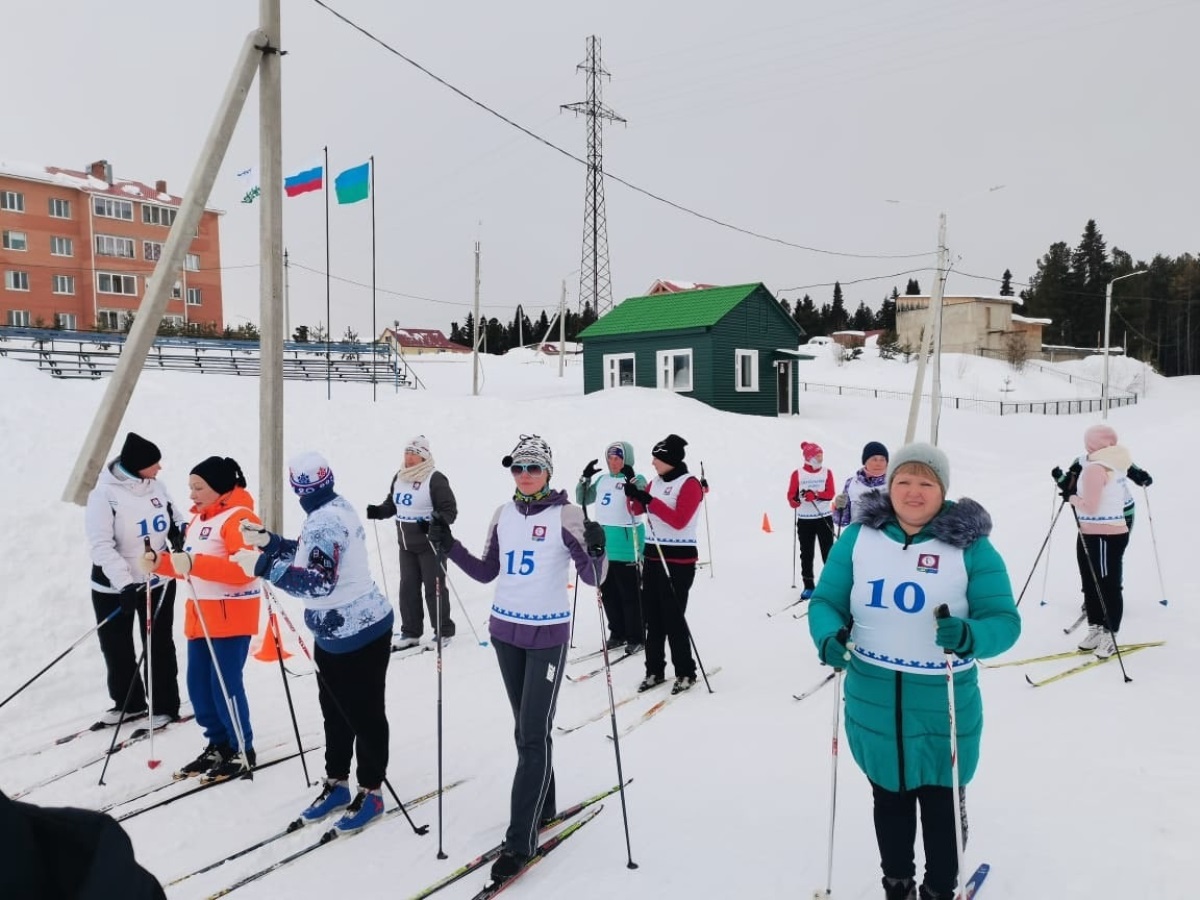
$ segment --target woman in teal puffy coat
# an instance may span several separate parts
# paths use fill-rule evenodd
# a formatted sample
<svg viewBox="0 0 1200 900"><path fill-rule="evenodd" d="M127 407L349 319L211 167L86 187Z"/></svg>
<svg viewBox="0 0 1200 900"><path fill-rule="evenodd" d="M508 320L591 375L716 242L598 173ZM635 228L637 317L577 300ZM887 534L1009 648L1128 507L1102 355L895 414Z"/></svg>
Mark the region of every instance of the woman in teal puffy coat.
<svg viewBox="0 0 1200 900"><path fill-rule="evenodd" d="M864 496L857 519L834 545L810 604L810 632L824 663L846 670L845 728L852 755L873 786L875 823L886 900L916 900L914 849L919 802L926 862L920 900L953 898L958 876L944 651L953 651L960 785L968 784L978 763L983 714L974 659L997 655L1012 647L1020 634L1020 622L1005 564L988 539L992 521L980 504L970 500L946 501L950 463L943 452L926 444L909 444L891 457L887 495ZM935 620L934 610L946 603L949 617ZM851 625L848 645L839 641L839 631ZM959 797L965 832L965 805Z"/></svg>

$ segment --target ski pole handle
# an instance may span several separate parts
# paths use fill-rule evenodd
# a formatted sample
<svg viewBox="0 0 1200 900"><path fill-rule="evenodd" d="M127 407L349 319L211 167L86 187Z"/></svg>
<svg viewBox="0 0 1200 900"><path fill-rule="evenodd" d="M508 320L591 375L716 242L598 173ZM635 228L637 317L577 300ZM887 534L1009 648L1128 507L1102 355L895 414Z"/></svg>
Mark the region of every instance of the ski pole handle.
<svg viewBox="0 0 1200 900"><path fill-rule="evenodd" d="M948 605L943 603L939 605L935 608L935 619L938 620L948 618L950 615ZM949 648L944 648L944 655L949 656L954 656L954 651Z"/></svg>

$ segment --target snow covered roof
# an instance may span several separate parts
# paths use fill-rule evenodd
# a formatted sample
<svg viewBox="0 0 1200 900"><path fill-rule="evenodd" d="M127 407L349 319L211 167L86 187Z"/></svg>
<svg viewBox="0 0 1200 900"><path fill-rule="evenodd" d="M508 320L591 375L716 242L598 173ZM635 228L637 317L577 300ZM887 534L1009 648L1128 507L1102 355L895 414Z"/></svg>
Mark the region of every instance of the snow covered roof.
<svg viewBox="0 0 1200 900"><path fill-rule="evenodd" d="M1015 296L1008 296L977 294L963 295L945 294L942 302L963 301L996 302L1009 303L1016 305L1021 304L1022 300ZM902 295L898 298L898 302L909 300L929 300L931 295L927 294L919 294L915 295Z"/></svg>
<svg viewBox="0 0 1200 900"><path fill-rule="evenodd" d="M470 352L470 349L450 341L440 329L403 328L386 328L382 339L387 340L390 336L401 348L413 348L446 350L460 352Z"/></svg>
<svg viewBox="0 0 1200 900"><path fill-rule="evenodd" d="M859 330L840 330L838 331L831 332L831 336L842 335L861 337L866 337L866 332Z"/></svg>
<svg viewBox="0 0 1200 900"><path fill-rule="evenodd" d="M166 192L160 192L156 187L136 180L116 179L110 183L88 172L0 159L0 174L19 179L60 186L90 194L114 196L123 199L137 199L162 205L179 207L183 199ZM206 211L224 215L224 210L206 207Z"/></svg>
<svg viewBox="0 0 1200 900"><path fill-rule="evenodd" d="M1011 319L1014 322L1031 324L1048 325L1052 325L1052 320L1047 318L1034 318L1022 316L1013 312Z"/></svg>
<svg viewBox="0 0 1200 900"><path fill-rule="evenodd" d="M711 288L718 285L670 279L656 279L645 293L645 297L665 293L674 293Z"/></svg>

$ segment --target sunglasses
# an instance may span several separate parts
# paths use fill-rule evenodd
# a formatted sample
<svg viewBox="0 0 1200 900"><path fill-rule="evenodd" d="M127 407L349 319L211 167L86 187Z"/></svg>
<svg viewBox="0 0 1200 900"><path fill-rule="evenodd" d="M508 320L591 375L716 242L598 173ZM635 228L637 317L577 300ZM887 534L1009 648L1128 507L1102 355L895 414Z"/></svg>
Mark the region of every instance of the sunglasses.
<svg viewBox="0 0 1200 900"><path fill-rule="evenodd" d="M545 470L541 464L532 463L530 464L514 464L510 466L510 470L513 475L519 475L523 473L527 473L533 475L539 475Z"/></svg>

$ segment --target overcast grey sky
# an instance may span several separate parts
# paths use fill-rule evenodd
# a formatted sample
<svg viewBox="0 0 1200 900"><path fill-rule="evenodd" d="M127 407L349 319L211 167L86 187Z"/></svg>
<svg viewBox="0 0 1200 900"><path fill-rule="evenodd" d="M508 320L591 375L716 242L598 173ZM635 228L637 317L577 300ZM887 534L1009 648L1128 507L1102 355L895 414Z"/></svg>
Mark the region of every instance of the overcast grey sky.
<svg viewBox="0 0 1200 900"><path fill-rule="evenodd" d="M606 102L629 121L605 131L605 169L677 203L754 231L830 251L887 255L934 250L938 211L949 214L949 244L958 271L998 278L1007 266L1023 282L1052 241L1076 242L1087 218L1096 218L1107 240L1138 257L1196 250L1196 51L1200 6L1195 0L892 0L713 3L702 0L410 4L372 0L328 0L330 5L468 93L579 156L585 153L585 125L558 105L585 99L585 77L577 72L589 33L603 40ZM557 305L561 278L578 270L582 243L584 168L478 109L340 22L311 0L284 2L284 169L291 171L329 147L333 173L375 156L377 168L379 322L447 329L471 308L474 240L483 241L483 312L507 320L519 302L532 314ZM258 18L254 0L121 0L107 4L64 0L6 5L0 70L6 84L0 158L77 168L106 157L120 176L184 188L241 42ZM850 282L932 265L932 259L864 259L801 251L719 228L609 182L606 191L614 297L639 295L657 277L718 283L762 282L782 297L799 295L782 289L842 280L849 306L877 301L910 276ZM222 223L226 316L257 319L257 206L242 206L235 171L257 163L257 92L253 93L210 203L227 211ZM284 200L286 242L294 264L291 278L292 326L325 318L323 205L319 194ZM332 272L351 281L370 282L369 206L332 207ZM335 281L333 331L370 330L370 291ZM999 285L954 274L947 290L995 293ZM822 303L832 290L820 285L807 290ZM569 297L574 304L578 274L569 275Z"/></svg>

